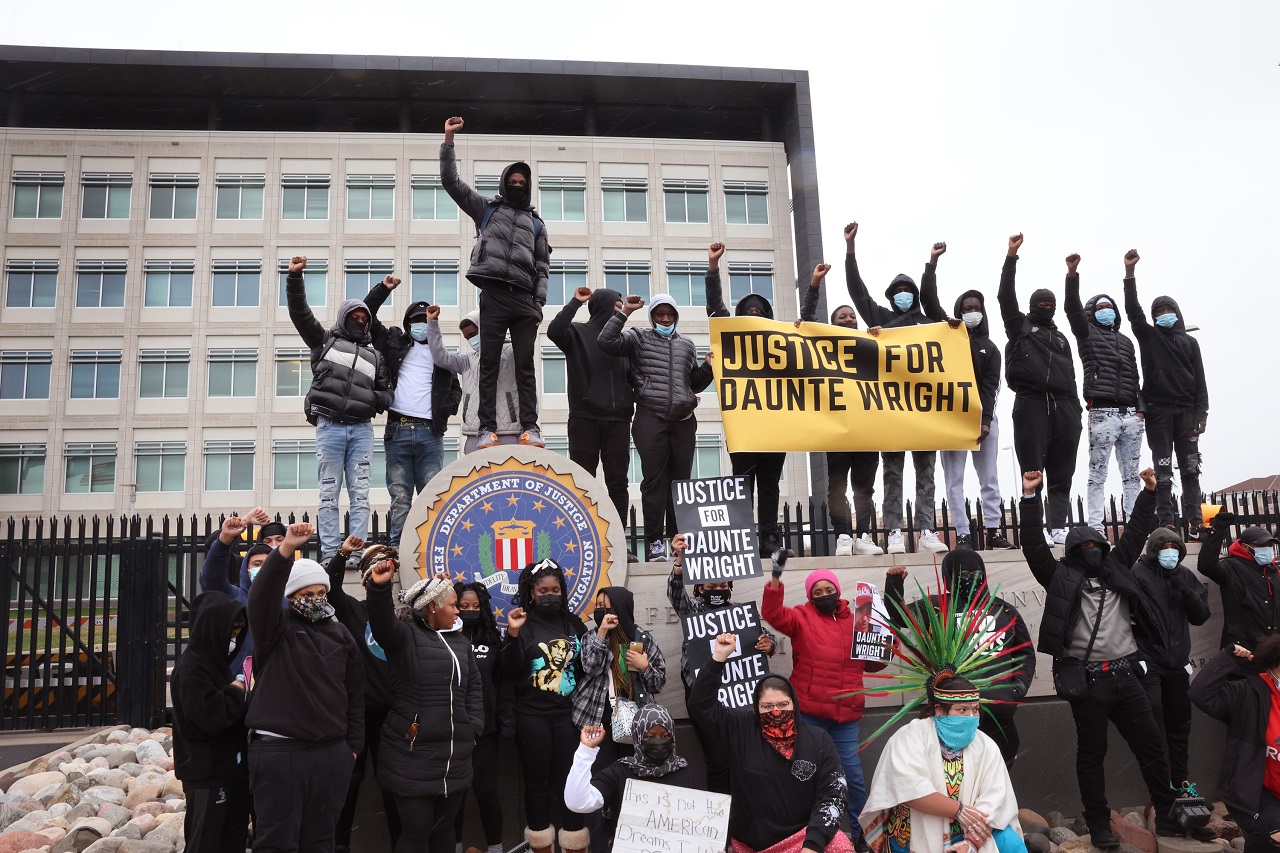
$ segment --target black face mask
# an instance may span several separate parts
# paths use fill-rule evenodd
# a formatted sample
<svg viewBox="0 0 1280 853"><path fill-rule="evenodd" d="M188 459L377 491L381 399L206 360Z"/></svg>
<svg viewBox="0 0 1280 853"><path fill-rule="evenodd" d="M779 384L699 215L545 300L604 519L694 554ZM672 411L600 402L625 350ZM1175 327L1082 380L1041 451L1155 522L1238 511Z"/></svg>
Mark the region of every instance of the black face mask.
<svg viewBox="0 0 1280 853"><path fill-rule="evenodd" d="M648 764L655 766L660 766L666 763L674 753L674 739L669 738L650 738L641 742L638 750Z"/></svg>
<svg viewBox="0 0 1280 853"><path fill-rule="evenodd" d="M601 626L605 617L615 612L611 607L596 607L593 612L593 619L598 629Z"/></svg>
<svg viewBox="0 0 1280 853"><path fill-rule="evenodd" d="M1087 575L1091 577L1096 577L1103 565L1105 557L1102 549L1097 547L1091 548L1084 548L1079 551L1077 557L1079 562L1083 567Z"/></svg>
<svg viewBox="0 0 1280 853"><path fill-rule="evenodd" d="M1034 306L1029 313L1029 316L1033 322L1040 324L1047 324L1052 322L1056 312L1056 306L1045 309L1038 306Z"/></svg>
<svg viewBox="0 0 1280 853"><path fill-rule="evenodd" d="M362 341L367 336L369 327L369 322L358 322L355 317L348 315L343 322L343 328L350 338L357 341Z"/></svg>
<svg viewBox="0 0 1280 853"><path fill-rule="evenodd" d="M464 630L471 630L479 626L481 619L481 612L477 610L461 610L459 614Z"/></svg>
<svg viewBox="0 0 1280 853"><path fill-rule="evenodd" d="M699 597L708 608L719 608L728 604L730 600L730 591L721 589L709 590L704 589L699 593Z"/></svg>
<svg viewBox="0 0 1280 853"><path fill-rule="evenodd" d="M832 614L837 610L839 602L839 596L837 592L824 595L816 595L811 598L812 602L817 610L821 613L826 614Z"/></svg>
<svg viewBox="0 0 1280 853"><path fill-rule="evenodd" d="M519 187L507 184L505 191L505 198L512 206L520 208L527 207L530 199L530 193L527 185Z"/></svg>
<svg viewBox="0 0 1280 853"><path fill-rule="evenodd" d="M539 614L549 617L555 616L559 614L563 611L564 603L564 599L562 595L558 594L545 594L538 597L535 601L535 608Z"/></svg>

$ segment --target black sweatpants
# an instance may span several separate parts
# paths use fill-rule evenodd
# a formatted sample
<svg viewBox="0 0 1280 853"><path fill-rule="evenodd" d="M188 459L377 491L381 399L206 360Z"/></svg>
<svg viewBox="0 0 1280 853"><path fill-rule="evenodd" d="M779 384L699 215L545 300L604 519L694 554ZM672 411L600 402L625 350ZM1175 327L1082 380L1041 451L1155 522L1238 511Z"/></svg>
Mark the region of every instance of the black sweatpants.
<svg viewBox="0 0 1280 853"><path fill-rule="evenodd" d="M502 805L499 794L498 777L498 766L499 736L497 732L477 738L472 754L473 778L470 790L477 804L487 847L502 843ZM455 841L463 840L465 817L465 793L458 795L459 805L454 823Z"/></svg>
<svg viewBox="0 0 1280 853"><path fill-rule="evenodd" d="M255 737L249 745L250 784L256 812L253 850L259 853L333 853L336 822L345 799L355 758L346 741L312 744L289 739L270 739Z"/></svg>
<svg viewBox="0 0 1280 853"><path fill-rule="evenodd" d="M698 715L690 714L689 718L703 753L707 784L707 790L719 793L729 793L729 775L728 748L720 731L713 726L709 728L701 721ZM684 689L687 708L690 687L686 685Z"/></svg>
<svg viewBox="0 0 1280 853"><path fill-rule="evenodd" d="M1018 393L1013 408L1014 447L1021 471L1043 471L1047 487L1046 518L1049 529L1064 529L1070 514L1070 491L1082 429L1082 410L1078 401L1073 398Z"/></svg>
<svg viewBox="0 0 1280 853"><path fill-rule="evenodd" d="M376 770L378 766L383 724L389 712L389 708L366 705L365 716L365 747L358 756L351 777L346 798L335 828L335 845L349 847L352 828L360 790L369 764ZM395 845L401 830L395 797L386 792L380 790L391 843Z"/></svg>
<svg viewBox="0 0 1280 853"><path fill-rule="evenodd" d="M786 458L786 453L762 452L738 452L730 454L731 465L733 474L752 477L752 488L755 489L759 540L763 546L769 538L777 539L779 533L778 514L780 498L780 481Z"/></svg>
<svg viewBox="0 0 1280 853"><path fill-rule="evenodd" d="M562 829L570 831L581 830L584 826L584 816L570 811L564 806L563 797L565 784L580 737L579 731L573 723L569 712L550 716L542 716L523 714L516 710L516 739L525 786L525 809L528 828L537 831L551 826L558 810Z"/></svg>
<svg viewBox="0 0 1280 853"><path fill-rule="evenodd" d="M837 535L848 535L857 537L870 532L874 526L875 516L874 498L875 480L879 464L879 452L870 451L866 452L826 452L828 475L828 508L833 529ZM847 495L847 491L851 486L854 497L852 512Z"/></svg>
<svg viewBox="0 0 1280 853"><path fill-rule="evenodd" d="M671 486L673 480L688 479L691 475L695 449L697 422L694 416L678 421L666 420L647 408L638 406L632 424L632 436L640 458L642 471L641 493L642 497L642 511L646 543L652 543L677 533Z"/></svg>
<svg viewBox="0 0 1280 853"><path fill-rule="evenodd" d="M1188 779L1188 749L1191 726L1192 704L1189 698L1189 675L1183 668L1160 673L1148 663L1148 672L1139 677L1152 708L1153 716L1162 729L1170 770L1170 782L1175 787L1179 787Z"/></svg>
<svg viewBox="0 0 1280 853"><path fill-rule="evenodd" d="M598 465L603 466L603 480L624 527L628 525L630 446L630 421L618 420L600 420L571 415L567 423L567 434L570 459L593 475L597 475Z"/></svg>
<svg viewBox="0 0 1280 853"><path fill-rule="evenodd" d="M1168 407L1150 407L1146 414L1146 432L1157 480L1157 519L1162 526L1176 523L1176 515L1172 492L1174 459L1178 464L1182 489L1181 497L1183 516L1192 531L1201 525L1201 489L1200 485L1201 455L1199 451L1198 436L1194 433L1195 413L1192 408Z"/></svg>
<svg viewBox="0 0 1280 853"><path fill-rule="evenodd" d="M394 847L395 853L455 853L455 819L457 811L462 807L465 789L446 797L442 795L431 797L396 797L397 806L402 819L402 832Z"/></svg>
<svg viewBox="0 0 1280 853"><path fill-rule="evenodd" d="M542 313L531 293L520 288L491 285L481 288L479 299L479 333L480 339L478 420L481 434L496 431L496 399L501 353L506 336L510 332L522 430L529 430L538 428L538 402L534 350Z"/></svg>
<svg viewBox="0 0 1280 853"><path fill-rule="evenodd" d="M243 853L246 847L249 815L249 792L243 783L234 783L213 787L184 787L186 806L184 817L184 835L187 839L186 848L194 853Z"/></svg>
<svg viewBox="0 0 1280 853"><path fill-rule="evenodd" d="M1014 718L1016 706L998 706L989 707L990 714L985 712L980 715L979 730L992 739L999 748L1006 768L1011 768L1016 758L1021 742Z"/></svg>

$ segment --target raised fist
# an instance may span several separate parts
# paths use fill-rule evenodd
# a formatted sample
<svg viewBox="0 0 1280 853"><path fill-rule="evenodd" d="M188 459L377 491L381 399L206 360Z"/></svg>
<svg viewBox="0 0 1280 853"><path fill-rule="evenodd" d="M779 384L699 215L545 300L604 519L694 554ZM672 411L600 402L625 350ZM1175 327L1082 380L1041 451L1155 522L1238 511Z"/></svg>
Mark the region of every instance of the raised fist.
<svg viewBox="0 0 1280 853"><path fill-rule="evenodd" d="M288 268L289 274L301 274L307 265L307 260L306 256L293 256L290 260Z"/></svg>
<svg viewBox="0 0 1280 853"><path fill-rule="evenodd" d="M719 662L724 662L733 654L737 647L737 639L735 634L731 633L723 633L716 637L715 643L712 654L713 659Z"/></svg>
<svg viewBox="0 0 1280 853"><path fill-rule="evenodd" d="M262 506L256 506L243 516L247 522L256 526L261 526L271 522L271 517Z"/></svg>
<svg viewBox="0 0 1280 853"><path fill-rule="evenodd" d="M1010 236L1008 242L1008 254L1011 256L1015 256L1023 243L1024 237L1022 233L1017 233L1017 234Z"/></svg>
<svg viewBox="0 0 1280 853"><path fill-rule="evenodd" d="M365 541L361 538L350 534L344 541L340 547L340 551L350 554L360 550L364 547Z"/></svg>
<svg viewBox="0 0 1280 853"><path fill-rule="evenodd" d="M1082 257L1077 253L1073 253L1064 258L1068 268L1068 274L1072 275L1076 274L1077 267Z"/></svg>
<svg viewBox="0 0 1280 853"><path fill-rule="evenodd" d="M1124 255L1125 270L1131 272L1141 258L1135 249L1131 249Z"/></svg>
<svg viewBox="0 0 1280 853"><path fill-rule="evenodd" d="M1024 472L1022 476L1023 492L1024 496L1033 495L1043 482L1043 476L1042 471L1032 471Z"/></svg>
<svg viewBox="0 0 1280 853"><path fill-rule="evenodd" d="M590 748L598 748L605 738L605 731L603 727L598 725L592 726L584 726L580 733L580 740L581 744Z"/></svg>
<svg viewBox="0 0 1280 853"><path fill-rule="evenodd" d="M846 243L852 245L855 239L859 227L857 222L850 222L844 227L843 232Z"/></svg>
<svg viewBox="0 0 1280 853"><path fill-rule="evenodd" d="M1145 489L1155 491L1157 487L1157 479L1153 468L1149 467L1140 472L1139 476L1143 481Z"/></svg>
<svg viewBox="0 0 1280 853"><path fill-rule="evenodd" d="M718 261L724 254L726 247L724 243L720 242L716 242L711 244L708 249L708 260L714 263Z"/></svg>
<svg viewBox="0 0 1280 853"><path fill-rule="evenodd" d="M604 637L613 629L618 627L619 623L619 617L615 614L610 613L603 616L601 624L597 626L597 632L599 636Z"/></svg>
<svg viewBox="0 0 1280 853"><path fill-rule="evenodd" d="M219 538L225 545L229 545L234 542L247 527L246 519L235 516L230 516L222 524Z"/></svg>
<svg viewBox="0 0 1280 853"><path fill-rule="evenodd" d="M381 560L374 564L370 567L368 576L369 582L379 585L390 583L394 577L397 567L395 561L391 560Z"/></svg>
<svg viewBox="0 0 1280 853"><path fill-rule="evenodd" d="M574 294L574 298L581 303L586 303L589 299L592 292L591 288L584 286L576 288Z"/></svg>
<svg viewBox="0 0 1280 853"><path fill-rule="evenodd" d="M518 637L520 630L527 620L527 614L525 610L519 606L509 611L507 623L508 635L512 637Z"/></svg>
<svg viewBox="0 0 1280 853"><path fill-rule="evenodd" d="M629 315L640 309L645 304L645 300L641 297L637 295L627 295L622 309L625 314Z"/></svg>
<svg viewBox="0 0 1280 853"><path fill-rule="evenodd" d="M945 242L938 242L933 245L931 251L931 260L935 263L941 255L946 253L947 247Z"/></svg>
<svg viewBox="0 0 1280 853"><path fill-rule="evenodd" d="M811 282L811 286L815 288L820 288L826 276L831 268L831 264L819 264L814 267Z"/></svg>
<svg viewBox="0 0 1280 853"><path fill-rule="evenodd" d="M389 274L384 279L382 283L389 290L393 291L401 284L402 280L399 278Z"/></svg>
<svg viewBox="0 0 1280 853"><path fill-rule="evenodd" d="M304 522L290 524L287 529L284 540L278 548L282 554L290 554L300 546L308 541L315 532L315 528L312 524Z"/></svg>
<svg viewBox="0 0 1280 853"><path fill-rule="evenodd" d="M437 305L428 305L426 309L426 315L429 320L438 320L440 313L440 307Z"/></svg>
<svg viewBox="0 0 1280 853"><path fill-rule="evenodd" d="M459 116L454 116L447 119L444 126L444 132L447 138L452 138L453 134L463 129L464 125L464 120Z"/></svg>

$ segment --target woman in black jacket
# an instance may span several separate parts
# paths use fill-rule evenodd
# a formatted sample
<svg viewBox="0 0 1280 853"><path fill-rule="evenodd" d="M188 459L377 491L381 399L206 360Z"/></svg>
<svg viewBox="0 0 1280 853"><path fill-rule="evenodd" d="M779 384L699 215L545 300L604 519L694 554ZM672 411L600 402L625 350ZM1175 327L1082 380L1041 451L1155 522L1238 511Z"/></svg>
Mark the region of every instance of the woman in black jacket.
<svg viewBox="0 0 1280 853"><path fill-rule="evenodd" d="M1280 735L1280 635L1272 634L1259 641L1252 653L1237 644L1213 657L1191 684L1189 697L1203 712L1227 724L1227 734L1216 793L1246 835L1244 853L1270 853L1280 848L1280 755L1275 744ZM1248 660L1262 672L1240 678L1236 658Z"/></svg>
<svg viewBox="0 0 1280 853"><path fill-rule="evenodd" d="M472 749L484 723L481 676L469 641L460 632L456 592L445 577L420 580L402 594L408 612L397 613L392 601L391 584L397 569L395 560L384 560L374 564L364 577L372 636L385 651L392 671L392 705L384 726L381 759L376 769L379 784L396 797L402 829L395 853L454 853L454 817L472 780Z"/></svg>
<svg viewBox="0 0 1280 853"><path fill-rule="evenodd" d="M502 830L502 807L498 789L498 774L491 769L498 766L499 739L502 734L498 710L501 671L498 662L503 638L497 626L488 589L480 582L465 583L459 582L454 585L464 637L469 640L480 673L484 713L484 725L478 734L472 756L472 765L482 771L474 774L471 790L476 799L486 840L487 853L503 853ZM459 807L455 823L455 837L461 841L464 823L464 809Z"/></svg>

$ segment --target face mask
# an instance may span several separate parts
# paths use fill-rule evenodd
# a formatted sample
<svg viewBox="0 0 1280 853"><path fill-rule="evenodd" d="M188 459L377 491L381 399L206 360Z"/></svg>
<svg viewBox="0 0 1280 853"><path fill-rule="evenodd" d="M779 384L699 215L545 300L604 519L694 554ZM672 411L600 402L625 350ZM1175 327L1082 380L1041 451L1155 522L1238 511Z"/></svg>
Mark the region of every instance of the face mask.
<svg viewBox="0 0 1280 853"><path fill-rule="evenodd" d="M838 607L839 599L838 593L831 593L824 595L818 595L812 596L811 600L815 607L820 613L827 614L834 613Z"/></svg>
<svg viewBox="0 0 1280 853"><path fill-rule="evenodd" d="M601 626L605 617L613 612L612 608L600 607L596 607L593 612L593 618L597 628Z"/></svg>
<svg viewBox="0 0 1280 853"><path fill-rule="evenodd" d="M464 610L459 612L459 617L464 629L471 629L476 627L480 624L481 612L477 610Z"/></svg>
<svg viewBox="0 0 1280 853"><path fill-rule="evenodd" d="M967 312L962 315L962 319L966 327L972 329L978 327L984 319L985 315L981 312Z"/></svg>
<svg viewBox="0 0 1280 853"><path fill-rule="evenodd" d="M1254 548L1254 559L1257 564L1263 566L1268 566L1274 561L1275 555L1275 548L1272 546L1262 546Z"/></svg>
<svg viewBox="0 0 1280 853"><path fill-rule="evenodd" d="M1043 323L1047 323L1052 321L1056 313L1056 305L1047 309L1036 306L1031 309L1029 316L1033 319Z"/></svg>
<svg viewBox="0 0 1280 853"><path fill-rule="evenodd" d="M665 338L671 337L675 330L676 324L671 324L667 325L655 323L654 330L661 336Z"/></svg>
<svg viewBox="0 0 1280 853"><path fill-rule="evenodd" d="M321 621L333 615L333 609L329 606L326 594L311 596L290 600L290 606L306 621L314 623Z"/></svg>
<svg viewBox="0 0 1280 853"><path fill-rule="evenodd" d="M975 716L935 716L934 721L938 737L943 746L952 751L958 751L967 747L974 739L979 727L979 718Z"/></svg>
<svg viewBox="0 0 1280 853"><path fill-rule="evenodd" d="M234 655L236 651L238 643L238 638L232 638L229 645L228 652L228 656Z"/></svg>
<svg viewBox="0 0 1280 853"><path fill-rule="evenodd" d="M673 738L649 738L640 744L639 751L647 763L654 766L660 766L666 763L674 753L674 743Z"/></svg>
<svg viewBox="0 0 1280 853"><path fill-rule="evenodd" d="M424 343L427 339L427 323L411 323L409 329L409 333L413 340L419 343Z"/></svg>
<svg viewBox="0 0 1280 853"><path fill-rule="evenodd" d="M707 607L712 608L717 608L722 607L728 604L730 599L730 594L728 590L703 590L699 596Z"/></svg>
<svg viewBox="0 0 1280 853"><path fill-rule="evenodd" d="M1165 549L1158 552L1157 559L1160 566L1167 570L1171 570L1177 567L1179 563L1179 552L1175 549Z"/></svg>
<svg viewBox="0 0 1280 853"><path fill-rule="evenodd" d="M1178 321L1178 317L1176 313L1166 313L1155 318L1155 323L1159 326L1166 329L1174 327Z"/></svg>
<svg viewBox="0 0 1280 853"><path fill-rule="evenodd" d="M540 596L536 599L535 608L542 616L554 616L559 614L563 609L564 600L562 595L558 594L545 594Z"/></svg>
<svg viewBox="0 0 1280 853"><path fill-rule="evenodd" d="M506 188L505 196L507 201L514 207L527 207L530 197L529 189L527 185L518 187L508 184Z"/></svg>
<svg viewBox="0 0 1280 853"><path fill-rule="evenodd" d="M1078 559L1085 569L1087 574L1091 577L1095 576L1102 567L1104 560L1104 555L1102 549L1097 547L1082 549L1078 552Z"/></svg>
<svg viewBox="0 0 1280 853"><path fill-rule="evenodd" d="M349 315L343 323L343 328L352 339L357 340L362 340L366 337L369 326L368 322L360 322L354 317Z"/></svg>
<svg viewBox="0 0 1280 853"><path fill-rule="evenodd" d="M475 353L479 353L481 344L478 334L469 339L469 343L471 347Z"/></svg>
<svg viewBox="0 0 1280 853"><path fill-rule="evenodd" d="M1116 317L1116 313L1113 309L1107 308L1095 310L1094 314L1095 320L1101 325L1105 327L1110 327L1114 325Z"/></svg>
<svg viewBox="0 0 1280 853"><path fill-rule="evenodd" d="M906 292L901 292L893 295L892 300L896 308L900 311L904 312L910 309L914 303L915 299L914 293Z"/></svg>
<svg viewBox="0 0 1280 853"><path fill-rule="evenodd" d="M251 585L260 571L261 567L260 565L258 566L248 568L248 574Z"/></svg>

